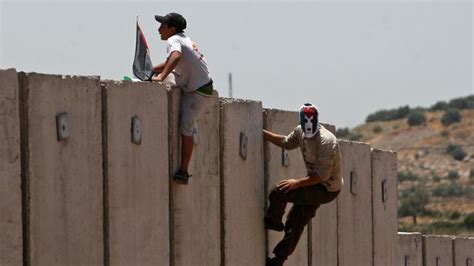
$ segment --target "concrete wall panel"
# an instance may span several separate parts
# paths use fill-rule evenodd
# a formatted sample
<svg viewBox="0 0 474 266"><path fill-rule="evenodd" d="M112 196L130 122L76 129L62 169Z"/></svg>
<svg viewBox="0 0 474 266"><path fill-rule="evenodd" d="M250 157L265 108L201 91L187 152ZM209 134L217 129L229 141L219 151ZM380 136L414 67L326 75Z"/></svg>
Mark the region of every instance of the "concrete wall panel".
<svg viewBox="0 0 474 266"><path fill-rule="evenodd" d="M219 114L218 93L214 90L214 94L197 122L198 133L196 139L197 144L194 148L189 171L192 175L188 185L183 185L171 183L172 192L171 196L172 226L171 230L172 236L172 256L171 261L172 265L180 266L195 265L204 266L221 265L220 244L220 208L221 204L220 197L219 130ZM179 167L180 135L178 126L181 91L176 87L168 91L169 100L170 174L172 176Z"/></svg>
<svg viewBox="0 0 474 266"><path fill-rule="evenodd" d="M338 217L338 244L339 266L366 265L372 265L372 217L371 186L371 165L370 148L367 144L355 142L340 141L340 145L342 154L342 172L344 179L344 185L337 199Z"/></svg>
<svg viewBox="0 0 474 266"><path fill-rule="evenodd" d="M392 266L396 265L397 243L398 220L397 211L397 187L398 183L397 176L397 154L394 152L372 149L371 153L372 157L372 198L373 206L373 233L374 265L381 265Z"/></svg>
<svg viewBox="0 0 474 266"><path fill-rule="evenodd" d="M447 236L439 236L423 235L423 260L424 266L439 265L443 265L449 266L453 265L453 237Z"/></svg>
<svg viewBox="0 0 474 266"><path fill-rule="evenodd" d="M338 239L337 232L337 201L333 201L331 202L320 206L317 211L315 217L312 221L312 225L311 229L312 239L311 258L313 266L325 265L326 266L337 266L337 243Z"/></svg>
<svg viewBox="0 0 474 266"><path fill-rule="evenodd" d="M268 192L281 180L292 178L304 177L307 173L300 149L296 149L289 151L289 165L285 167L282 163L282 148L265 141L264 151L265 159L265 167L266 191L265 195L268 203ZM264 110L264 128L275 133L283 135L287 135L299 124L298 112L294 112L271 109ZM308 233L306 228L294 252L284 264L289 265L300 266L308 264ZM277 232L269 230L267 233L268 237L268 255L273 256L273 249L276 245L284 236L284 232ZM285 216L283 217L283 221L286 221L286 216L293 204L289 203L287 207Z"/></svg>
<svg viewBox="0 0 474 266"><path fill-rule="evenodd" d="M220 121L221 129L221 158L224 212L223 214L224 246L223 250L226 266L259 265L265 265L265 234L263 222L265 196L264 190L263 136L262 131L263 125L262 106L261 102L227 99L221 99ZM240 147L240 136L242 132L248 139L247 145L246 160L239 155Z"/></svg>
<svg viewBox="0 0 474 266"><path fill-rule="evenodd" d="M107 166L109 234L108 240L110 265L169 265L169 196L168 141L168 112L166 87L153 83L113 82L109 81L103 85L106 99L106 120ZM132 143L131 130L133 117L138 118L141 124L141 144Z"/></svg>
<svg viewBox="0 0 474 266"><path fill-rule="evenodd" d="M7 70L0 70L0 236L0 265L22 265L22 219L21 215L22 207L21 199L20 154L20 133L19 110L18 79L15 69L9 69Z"/></svg>
<svg viewBox="0 0 474 266"><path fill-rule="evenodd" d="M337 243L338 239L337 234L337 200L320 206L317 211L315 217L312 221L311 228L311 261L313 266L323 265L328 266L337 266ZM322 123L325 128L335 134L336 129L334 125Z"/></svg>
<svg viewBox="0 0 474 266"><path fill-rule="evenodd" d="M422 240L422 235L419 233L410 233L398 232L397 248L397 252L396 265L399 266L407 266L405 265L414 266L423 266Z"/></svg>
<svg viewBox="0 0 474 266"><path fill-rule="evenodd" d="M22 151L25 161L25 169L26 179L29 184L29 216L27 233L28 237L28 259L31 265L101 265L103 261L103 191L101 117L101 92L98 78L60 76L20 73L22 103L22 128L25 147ZM58 141L56 122L56 115L63 112L67 112L67 128L69 139Z"/></svg>
<svg viewBox="0 0 474 266"><path fill-rule="evenodd" d="M454 266L474 266L474 237L467 237L463 238L457 238L454 240L453 253L454 251L453 257L454 255Z"/></svg>

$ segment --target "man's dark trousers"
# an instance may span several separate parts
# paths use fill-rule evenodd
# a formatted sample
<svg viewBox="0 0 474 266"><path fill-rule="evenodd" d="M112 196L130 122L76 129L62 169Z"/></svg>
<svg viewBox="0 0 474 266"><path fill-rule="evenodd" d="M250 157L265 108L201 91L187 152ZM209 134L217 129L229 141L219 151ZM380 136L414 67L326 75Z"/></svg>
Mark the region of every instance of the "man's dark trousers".
<svg viewBox="0 0 474 266"><path fill-rule="evenodd" d="M316 211L320 205L330 202L336 198L339 192L328 192L324 185L319 184L315 185L303 187L292 190L287 193L281 191L275 186L271 191L269 195L270 204L266 212L265 216L270 219L273 224L280 224L288 201L294 204L288 214L284 229L285 233L284 237L276 246L273 251L276 257L285 260L294 251L306 224L315 216Z"/></svg>

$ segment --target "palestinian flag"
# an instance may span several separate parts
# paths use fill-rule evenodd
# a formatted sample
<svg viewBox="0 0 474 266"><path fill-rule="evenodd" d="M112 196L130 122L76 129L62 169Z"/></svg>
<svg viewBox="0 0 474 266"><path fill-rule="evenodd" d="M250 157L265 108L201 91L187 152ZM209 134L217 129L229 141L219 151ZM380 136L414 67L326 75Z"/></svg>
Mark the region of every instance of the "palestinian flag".
<svg viewBox="0 0 474 266"><path fill-rule="evenodd" d="M136 47L134 60L133 65L133 72L135 76L139 79L143 81L150 81L153 74L153 65L150 57L149 48L144 35L137 21L136 30Z"/></svg>

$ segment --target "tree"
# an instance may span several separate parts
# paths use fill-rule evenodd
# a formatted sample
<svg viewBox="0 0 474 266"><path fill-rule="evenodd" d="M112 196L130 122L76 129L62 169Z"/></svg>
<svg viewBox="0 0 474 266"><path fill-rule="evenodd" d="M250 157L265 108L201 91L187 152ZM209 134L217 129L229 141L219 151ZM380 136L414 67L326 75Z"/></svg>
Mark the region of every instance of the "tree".
<svg viewBox="0 0 474 266"><path fill-rule="evenodd" d="M350 131L349 128L345 127L346 128L340 128L336 130L336 137L344 137L348 136Z"/></svg>
<svg viewBox="0 0 474 266"><path fill-rule="evenodd" d="M421 214L425 211L425 208L429 201L429 192L425 189L423 185L417 185L419 186L412 187L406 190L401 193L400 202L400 206L398 212L401 217L412 216L414 225L417 225L417 216Z"/></svg>
<svg viewBox="0 0 474 266"><path fill-rule="evenodd" d="M454 123L459 122L461 121L462 117L458 109L448 109L443 115L441 119L442 124L446 126L448 126Z"/></svg>
<svg viewBox="0 0 474 266"><path fill-rule="evenodd" d="M464 218L464 222L465 226L469 229L474 229L474 213L471 213Z"/></svg>
<svg viewBox="0 0 474 266"><path fill-rule="evenodd" d="M426 123L426 117L424 113L417 111L413 111L408 115L408 119L407 121L410 126L416 126L421 125Z"/></svg>
<svg viewBox="0 0 474 266"><path fill-rule="evenodd" d="M467 155L465 151L461 148L463 147L458 147L454 149L452 153L453 158L458 161L462 161L465 157Z"/></svg>

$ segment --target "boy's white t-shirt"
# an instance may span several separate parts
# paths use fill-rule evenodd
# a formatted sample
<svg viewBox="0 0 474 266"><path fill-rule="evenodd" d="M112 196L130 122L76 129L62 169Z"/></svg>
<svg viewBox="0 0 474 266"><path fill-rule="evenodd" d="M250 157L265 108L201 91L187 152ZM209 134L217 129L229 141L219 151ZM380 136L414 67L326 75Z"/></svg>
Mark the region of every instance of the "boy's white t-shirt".
<svg viewBox="0 0 474 266"><path fill-rule="evenodd" d="M188 92L194 91L204 85L208 83L211 79L206 62L203 55L197 50L193 48L193 44L190 38L186 37L183 33L179 33L168 38L167 57L168 58L173 51L177 51L181 53L181 58L174 70L176 77L176 84Z"/></svg>

